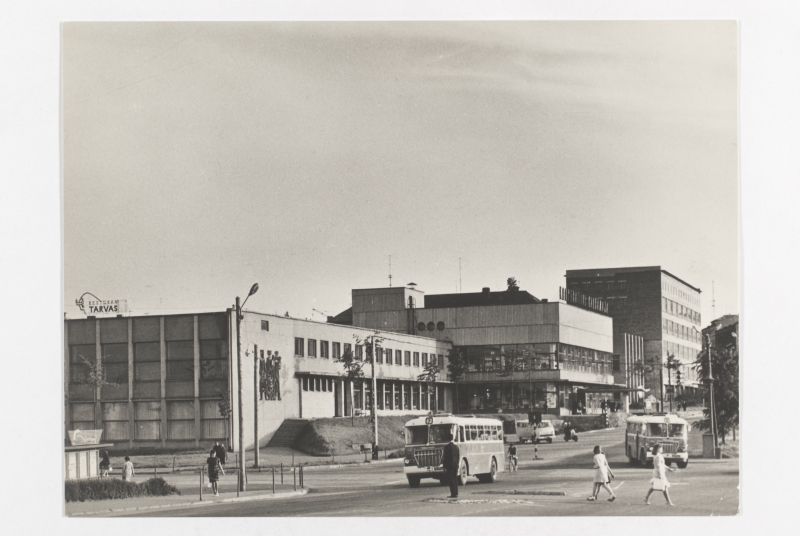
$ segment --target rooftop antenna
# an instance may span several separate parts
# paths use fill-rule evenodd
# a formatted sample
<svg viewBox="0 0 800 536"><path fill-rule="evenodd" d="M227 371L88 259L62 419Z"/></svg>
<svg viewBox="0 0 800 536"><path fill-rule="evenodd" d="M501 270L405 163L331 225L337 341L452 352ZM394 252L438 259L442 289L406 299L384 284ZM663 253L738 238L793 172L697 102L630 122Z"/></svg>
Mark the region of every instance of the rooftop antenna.
<svg viewBox="0 0 800 536"><path fill-rule="evenodd" d="M715 303L714 285L714 281L712 279L712 321L716 320Z"/></svg>
<svg viewBox="0 0 800 536"><path fill-rule="evenodd" d="M392 285L392 281L391 266L391 255L389 255L389 286L391 289Z"/></svg>

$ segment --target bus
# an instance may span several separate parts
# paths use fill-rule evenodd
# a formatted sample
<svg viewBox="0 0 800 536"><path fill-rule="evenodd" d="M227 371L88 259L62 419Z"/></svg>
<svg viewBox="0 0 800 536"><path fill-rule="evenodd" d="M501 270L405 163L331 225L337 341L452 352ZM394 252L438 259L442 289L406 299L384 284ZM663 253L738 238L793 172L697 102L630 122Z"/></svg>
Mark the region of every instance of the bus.
<svg viewBox="0 0 800 536"><path fill-rule="evenodd" d="M674 461L680 469L688 466L688 432L691 428L687 421L673 414L654 414L628 417L625 440L625 450L630 464L640 463L645 466L652 463L652 448L657 444L661 445L666 464L671 465Z"/></svg>
<svg viewBox="0 0 800 536"><path fill-rule="evenodd" d="M481 482L491 483L496 481L498 473L504 471L504 463L505 455L503 439L503 424L496 419L480 418L469 416L454 416L450 414L439 414L434 416L420 417L407 422L405 428L404 472L411 488L419 487L421 479L430 478L445 482L445 472L441 462L448 435L453 434L454 441L459 447L461 459L458 474L458 485L466 485L468 477L475 476Z"/></svg>

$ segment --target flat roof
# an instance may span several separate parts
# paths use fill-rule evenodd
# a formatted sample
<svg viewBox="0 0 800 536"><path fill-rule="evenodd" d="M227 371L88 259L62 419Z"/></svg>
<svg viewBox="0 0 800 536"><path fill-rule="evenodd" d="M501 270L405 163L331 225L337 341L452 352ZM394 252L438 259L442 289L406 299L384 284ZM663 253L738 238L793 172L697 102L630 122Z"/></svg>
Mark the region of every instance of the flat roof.
<svg viewBox="0 0 800 536"><path fill-rule="evenodd" d="M590 269L568 270L566 272L565 277L607 277L622 273L632 273L658 271L667 275L691 288L699 293L703 291L666 270L662 269L661 266L644 266L642 267L628 267L608 268Z"/></svg>

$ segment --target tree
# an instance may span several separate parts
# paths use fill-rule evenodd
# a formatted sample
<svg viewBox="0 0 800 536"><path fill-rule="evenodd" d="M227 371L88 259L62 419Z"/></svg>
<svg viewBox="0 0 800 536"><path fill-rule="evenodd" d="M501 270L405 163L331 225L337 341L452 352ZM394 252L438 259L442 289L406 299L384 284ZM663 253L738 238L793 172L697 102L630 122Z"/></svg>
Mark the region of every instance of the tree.
<svg viewBox="0 0 800 536"><path fill-rule="evenodd" d="M351 425L354 423L353 418L354 420L353 396L353 381L364 377L363 368L364 362L356 359L351 349L348 348L340 357L334 357L334 362L340 363L343 368L343 372L342 377L348 381L350 386L351 421Z"/></svg>
<svg viewBox="0 0 800 536"><path fill-rule="evenodd" d="M85 373L84 377L78 379L76 383L92 387L92 395L96 413L98 407L98 392L105 386L115 387L119 384L107 381L104 367L101 360L99 361L95 358L88 358L82 355L78 355L85 368ZM95 426L98 426L98 415L95 413ZM99 419L100 425L102 428L102 419Z"/></svg>
<svg viewBox="0 0 800 536"><path fill-rule="evenodd" d="M467 370L467 360L464 350L457 348L451 348L448 353L448 374L450 379L454 384L456 391L456 413L460 413L460 402L458 386Z"/></svg>
<svg viewBox="0 0 800 536"><path fill-rule="evenodd" d="M518 282L515 277L509 277L507 280L507 291L519 291L520 289Z"/></svg>
<svg viewBox="0 0 800 536"><path fill-rule="evenodd" d="M672 382L672 377L673 371L678 371L682 365L681 361L676 358L674 354L668 354L667 359L663 366L667 369L668 381L672 393L669 393L670 399L670 411L672 408L672 402L675 398L676 386Z"/></svg>
<svg viewBox="0 0 800 536"><path fill-rule="evenodd" d="M230 420L233 410L227 390L223 391L218 388L215 390L220 399L218 403L218 409L219 413L225 420L225 434L226 445L230 447L230 440L229 436L230 426Z"/></svg>
<svg viewBox="0 0 800 536"><path fill-rule="evenodd" d="M708 378L708 351L711 350L711 371L713 376L714 402L717 429L724 445L726 433L735 429L739 423L739 358L737 345L733 344L723 348L707 347L699 354L694 366L702 378ZM703 412L703 418L696 423L697 428L701 430L711 430L711 417L710 408L706 407Z"/></svg>
<svg viewBox="0 0 800 536"><path fill-rule="evenodd" d="M438 365L435 359L430 359L426 364L422 373L418 375L417 379L425 385L427 396L435 393L435 383L439 372ZM436 413L436 403L435 400L430 408L435 416Z"/></svg>

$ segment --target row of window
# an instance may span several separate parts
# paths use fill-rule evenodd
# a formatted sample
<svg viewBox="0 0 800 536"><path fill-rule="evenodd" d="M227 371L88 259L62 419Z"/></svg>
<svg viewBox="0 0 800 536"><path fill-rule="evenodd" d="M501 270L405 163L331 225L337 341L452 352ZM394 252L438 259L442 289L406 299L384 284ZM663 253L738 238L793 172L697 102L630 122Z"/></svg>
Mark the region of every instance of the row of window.
<svg viewBox="0 0 800 536"><path fill-rule="evenodd" d="M693 293L688 292L678 287L667 282L662 282L662 290L669 292L676 295L683 299L699 306L700 306L700 299L698 295Z"/></svg>
<svg viewBox="0 0 800 536"><path fill-rule="evenodd" d="M556 369L571 370L601 374L610 374L612 370L612 354L604 352L562 344L544 343L546 344L530 344L487 346L473 346L460 349L467 354L467 372L490 372L501 373L524 372L529 370Z"/></svg>
<svg viewBox="0 0 800 536"><path fill-rule="evenodd" d="M694 342L700 343L702 339L701 333L689 327L667 319L662 317L662 328L664 332L677 337Z"/></svg>
<svg viewBox="0 0 800 536"><path fill-rule="evenodd" d="M667 298L662 297L662 311L668 314L689 320L693 323L699 325L701 324L701 317L700 313L674 301Z"/></svg>
<svg viewBox="0 0 800 536"><path fill-rule="evenodd" d="M444 410L444 399L442 386L433 386L430 390L428 384L412 382L395 382L381 380L377 382L377 410L427 410L437 406L437 410ZM366 380L353 382L353 408L371 410L371 382ZM334 383L336 379L328 377L314 376L304 376L301 381L302 391L313 392L335 392Z"/></svg>
<svg viewBox="0 0 800 536"><path fill-rule="evenodd" d="M376 347L376 363L401 366L426 367L429 362L435 362L439 370L444 370L444 354L425 353L387 349ZM339 359L342 355L342 347L345 354L352 351L352 345L344 342L343 347L339 343L313 339L295 338L295 356L302 357ZM364 357L364 345L355 345L355 359L362 361Z"/></svg>

